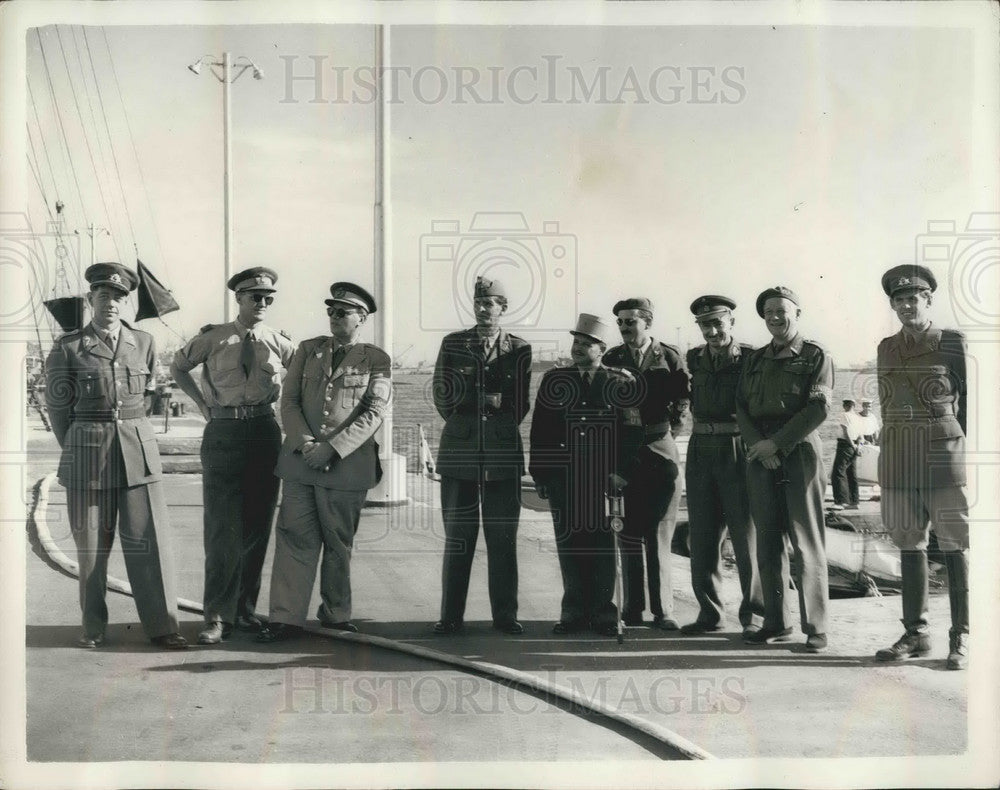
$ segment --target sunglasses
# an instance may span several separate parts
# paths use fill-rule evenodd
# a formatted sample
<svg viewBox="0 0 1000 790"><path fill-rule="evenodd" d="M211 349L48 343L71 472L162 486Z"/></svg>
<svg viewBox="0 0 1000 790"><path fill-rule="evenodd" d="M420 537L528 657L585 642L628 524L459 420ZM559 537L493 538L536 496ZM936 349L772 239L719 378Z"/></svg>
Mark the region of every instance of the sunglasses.
<svg viewBox="0 0 1000 790"><path fill-rule="evenodd" d="M274 297L271 295L259 293L251 293L250 295L255 303L259 304L262 302L266 305L271 305L274 301Z"/></svg>
<svg viewBox="0 0 1000 790"><path fill-rule="evenodd" d="M633 318L617 318L617 326L626 326L631 327L637 324L639 319Z"/></svg>
<svg viewBox="0 0 1000 790"><path fill-rule="evenodd" d="M328 316L334 317L340 319L346 316L358 313L358 311L353 309L346 309L338 307L328 307L326 311Z"/></svg>

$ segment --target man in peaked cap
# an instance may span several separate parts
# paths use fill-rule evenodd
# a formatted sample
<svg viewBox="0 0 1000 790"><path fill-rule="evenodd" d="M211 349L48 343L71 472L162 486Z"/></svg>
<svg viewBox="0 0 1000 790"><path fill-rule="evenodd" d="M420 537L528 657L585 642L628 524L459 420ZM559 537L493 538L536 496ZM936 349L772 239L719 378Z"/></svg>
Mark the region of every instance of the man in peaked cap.
<svg viewBox="0 0 1000 790"><path fill-rule="evenodd" d="M740 375L753 347L738 343L733 336L735 301L724 296L705 295L698 298L689 306L706 343L687 351L687 365L691 378L691 410L694 419L685 468L690 533L690 559L692 586L699 608L697 619L681 627L682 633L698 635L723 630L725 614L719 590L722 547L727 527L735 556L742 593L738 616L745 636L760 629L764 608L756 557L756 533L750 510L746 478L746 454L736 417L736 394Z"/></svg>
<svg viewBox="0 0 1000 790"><path fill-rule="evenodd" d="M298 633L306 621L318 563L321 601L317 615L322 626L351 633L359 630L352 621L350 555L368 490L376 486L382 475L375 434L382 423L391 398L391 358L378 346L357 341L368 316L376 311L376 302L364 288L346 281L332 284L330 299L325 300L331 335L304 340L296 351L282 390L281 415L286 434L276 471L284 485L271 579L270 622L257 638L262 642L276 642Z"/></svg>
<svg viewBox="0 0 1000 790"><path fill-rule="evenodd" d="M648 298L621 299L613 308L623 343L610 349L604 357L605 366L627 370L642 380L640 391L645 393L640 402L628 407L625 414L627 442L632 449L618 471L625 482L625 528L621 535L625 595L624 620L627 625L641 625L645 603L643 571L643 546L645 553L650 603L654 626L667 630L675 630L679 627L674 619L670 551L680 494L676 484L680 459L673 435L680 428L689 397L687 372L678 348L657 341L649 332L653 319L653 304Z"/></svg>
<svg viewBox="0 0 1000 790"><path fill-rule="evenodd" d="M882 276L882 286L902 326L899 332L882 340L878 346L877 365L883 426L879 462L882 520L901 553L902 599L904 635L890 647L877 651L877 660L892 661L929 654L927 544L932 524L947 566L951 615L947 668L957 670L967 667L969 622L968 603L968 560L969 534L965 458L967 423L966 342L961 332L938 327L931 321L930 310L937 285L933 272L923 266L905 265L891 268Z"/></svg>
<svg viewBox="0 0 1000 790"><path fill-rule="evenodd" d="M540 496L550 502L563 587L560 617L552 632L566 634L590 628L602 634L615 635L617 617L612 600L615 580L614 539L605 515L605 496L611 475L617 473L622 442L624 397L617 397L619 385L627 387L629 381L600 364L613 328L594 315L581 313L572 334L572 366L552 368L544 374L539 387L531 422L529 470Z"/></svg>
<svg viewBox="0 0 1000 790"><path fill-rule="evenodd" d="M802 337L797 326L801 314L799 296L784 286L765 289L756 299L756 307L773 339L769 344L749 354L740 378L736 400L736 415L747 450L747 477L750 505L756 529L758 566L764 599L764 621L761 629L743 638L750 645L786 640L791 634L785 597L789 584L785 539L788 535L796 552L795 581L798 589L802 630L807 635L806 651L819 653L827 648L828 571L825 550L823 498L826 483L818 428L827 417L834 380L833 358L818 344Z"/></svg>
<svg viewBox="0 0 1000 790"><path fill-rule="evenodd" d="M138 286L137 274L118 263L96 263L84 272L90 288L87 298L93 312L90 324L57 340L46 361L46 396L53 432L63 450L57 476L66 489L70 523L78 554L83 633L77 644L90 649L104 644L108 613L105 601L108 559L117 527L138 613L147 636L157 645L171 650L188 646L186 640L179 635L173 561L167 507L161 487L161 463L153 428L145 416L144 394L153 388L155 349L152 337L123 323L120 313L130 292Z"/></svg>
<svg viewBox="0 0 1000 790"><path fill-rule="evenodd" d="M227 637L234 626L245 631L260 629L256 606L280 482L273 475L282 436L273 411L280 392L280 372L289 365L295 348L288 336L263 323L276 292L277 275L271 268L253 267L234 275L228 282L239 308L235 321L206 327L174 355L171 372L181 389L194 401L207 421L201 444L203 483L205 564L204 627L198 637L199 644L217 644ZM200 389L190 372L203 365Z"/></svg>
<svg viewBox="0 0 1000 790"><path fill-rule="evenodd" d="M441 476L442 516L446 540L443 557L441 614L433 632L444 635L462 631L468 586L480 525L487 545L489 595L494 629L514 635L524 632L517 618L517 569L516 540L520 511L520 481L525 464L519 426L528 412L532 349L527 342L501 328L502 317L507 308L507 294L500 280L478 277L474 289L475 327L449 334L443 339L435 365L433 394L435 406L445 423L440 439L437 468Z"/></svg>

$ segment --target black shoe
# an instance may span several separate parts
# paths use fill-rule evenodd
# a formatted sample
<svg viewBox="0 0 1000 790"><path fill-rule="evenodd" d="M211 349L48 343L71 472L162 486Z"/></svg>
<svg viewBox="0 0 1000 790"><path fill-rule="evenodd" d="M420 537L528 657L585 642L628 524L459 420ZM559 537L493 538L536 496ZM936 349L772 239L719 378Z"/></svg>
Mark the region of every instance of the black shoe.
<svg viewBox="0 0 1000 790"><path fill-rule="evenodd" d="M638 614L627 614L622 617L623 621L625 625L630 626L642 626L643 624L642 613Z"/></svg>
<svg viewBox="0 0 1000 790"><path fill-rule="evenodd" d="M696 620L696 621L684 625L679 628L680 632L685 635L700 635L722 631L723 627L718 624L710 624L701 622Z"/></svg>
<svg viewBox="0 0 1000 790"><path fill-rule="evenodd" d="M188 641L176 633L172 633L151 638L151 642L155 645L162 648L174 650L185 649L188 647Z"/></svg>
<svg viewBox="0 0 1000 790"><path fill-rule="evenodd" d="M77 646L86 649L90 649L102 646L105 640L105 637L103 633L91 635L85 634L81 635L77 641Z"/></svg>
<svg viewBox="0 0 1000 790"><path fill-rule="evenodd" d="M926 656L931 650L929 635L922 633L906 633L890 647L878 650L874 658L879 661L899 661L908 658Z"/></svg>
<svg viewBox="0 0 1000 790"><path fill-rule="evenodd" d="M205 645L218 644L230 636L232 629L230 624L217 621L206 624L206 628L201 631L198 636L198 643Z"/></svg>
<svg viewBox="0 0 1000 790"><path fill-rule="evenodd" d="M580 621L559 621L552 627L552 633L559 635L564 635L577 633L583 630L585 624Z"/></svg>
<svg viewBox="0 0 1000 790"><path fill-rule="evenodd" d="M334 623L321 621L321 625L325 628L352 633L358 633L359 631L358 627L350 621L343 621Z"/></svg>
<svg viewBox="0 0 1000 790"><path fill-rule="evenodd" d="M962 670L967 668L968 662L968 633L951 633L949 640L949 653L946 665L948 670Z"/></svg>
<svg viewBox="0 0 1000 790"><path fill-rule="evenodd" d="M806 645L806 651L812 653L819 653L825 651L828 646L828 641L825 634L813 634L807 636Z"/></svg>
<svg viewBox="0 0 1000 790"><path fill-rule="evenodd" d="M263 622L253 613L236 615L235 628L241 631L248 631L257 632L264 626Z"/></svg>
<svg viewBox="0 0 1000 790"><path fill-rule="evenodd" d="M460 633L464 630L463 621L446 621L442 620L435 623L432 630L436 635L447 635Z"/></svg>
<svg viewBox="0 0 1000 790"><path fill-rule="evenodd" d="M292 638L299 635L302 631L301 627L283 623L271 623L260 630L256 638L256 642L267 643L272 643Z"/></svg>
<svg viewBox="0 0 1000 790"><path fill-rule="evenodd" d="M762 645L774 642L787 642L792 633L792 628L787 627L782 629L776 629L762 628L748 635L744 636L743 640L745 644L758 645Z"/></svg>
<svg viewBox="0 0 1000 790"><path fill-rule="evenodd" d="M679 630L679 625L675 619L661 615L654 615L653 622L653 627L666 631L675 631Z"/></svg>
<svg viewBox="0 0 1000 790"><path fill-rule="evenodd" d="M520 623L514 619L498 621L493 621L493 628L509 635L518 635L523 633L524 629Z"/></svg>
<svg viewBox="0 0 1000 790"><path fill-rule="evenodd" d="M612 622L593 626L594 632L602 636L615 637L618 635L618 627L617 623Z"/></svg>

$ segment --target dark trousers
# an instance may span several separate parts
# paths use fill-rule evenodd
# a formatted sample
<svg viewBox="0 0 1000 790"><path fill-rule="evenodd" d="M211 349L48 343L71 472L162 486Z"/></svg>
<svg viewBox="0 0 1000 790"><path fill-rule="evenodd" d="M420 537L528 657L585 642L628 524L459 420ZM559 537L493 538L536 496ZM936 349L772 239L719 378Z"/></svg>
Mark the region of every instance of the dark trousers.
<svg viewBox="0 0 1000 790"><path fill-rule="evenodd" d="M107 571L109 555L115 539L116 526L121 535L121 544L127 572L140 621L147 636L152 638L178 632L175 577L166 504L159 482L144 485L98 490L67 488L67 499L70 523L77 550L79 569L79 591L84 633L91 636L104 634L108 620L106 601Z"/></svg>
<svg viewBox="0 0 1000 790"><path fill-rule="evenodd" d="M604 517L604 501L590 503L589 507L575 508L573 502L568 500L566 488L561 485L552 485L549 490L555 534L556 546L564 590L559 618L561 622L599 627L616 622L615 606L613 601L615 577L614 537Z"/></svg>
<svg viewBox="0 0 1000 790"><path fill-rule="evenodd" d="M857 477L857 448L852 442L842 439L837 439L836 450L832 470L832 481L834 500L837 505L857 505L859 501L859 491Z"/></svg>
<svg viewBox="0 0 1000 790"><path fill-rule="evenodd" d="M201 449L203 476L205 572L204 605L204 622L220 621L233 624L237 615L254 615L261 582L261 572L269 541L280 482L274 475L281 439L280 430L273 416L265 415L247 420L223 419L210 420L205 429Z"/></svg>
<svg viewBox="0 0 1000 790"><path fill-rule="evenodd" d="M806 635L827 633L828 570L825 552L825 526L823 506L824 479L819 453L811 440L796 445L776 470L769 470L757 461L747 464L747 478L751 509L757 532L757 557L764 601L764 628L780 630L787 626L788 605L785 598L789 585L789 561L784 538L789 537L796 554L795 581L799 596L801 627Z"/></svg>
<svg viewBox="0 0 1000 790"><path fill-rule="evenodd" d="M686 467L686 487L690 532L690 560L692 588L699 605L698 622L710 626L720 625L725 617L719 590L721 583L721 550L727 527L735 556L742 594L738 615L741 626L760 625L764 610L763 600L756 558L756 532L750 510L746 479L746 462L743 444L739 436L719 436L694 434L689 442Z"/></svg>
<svg viewBox="0 0 1000 790"><path fill-rule="evenodd" d="M645 608L643 558L645 554L651 613L656 617L664 614L660 594L660 567L658 551L658 525L666 514L675 489L678 469L674 462L643 447L625 489L625 525L620 537L624 594L623 615L628 619L640 619Z"/></svg>
<svg viewBox="0 0 1000 790"><path fill-rule="evenodd" d="M520 512L520 477L481 482L442 476L440 488L445 540L442 574L441 621L463 621L470 575L481 523L487 547L488 587L493 621L502 622L516 619L518 578L516 547L516 537Z"/></svg>

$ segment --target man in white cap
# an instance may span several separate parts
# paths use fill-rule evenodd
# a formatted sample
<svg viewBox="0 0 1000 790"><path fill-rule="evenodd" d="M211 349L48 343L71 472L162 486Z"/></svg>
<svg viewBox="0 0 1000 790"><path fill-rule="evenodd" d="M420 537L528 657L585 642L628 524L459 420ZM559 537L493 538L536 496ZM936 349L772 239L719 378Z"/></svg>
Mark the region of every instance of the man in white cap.
<svg viewBox="0 0 1000 790"><path fill-rule="evenodd" d="M559 619L552 631L557 634L568 634L589 628L606 635L616 634L616 613L612 600L615 577L614 538L605 515L605 497L611 476L617 472L623 439L622 404L627 399L615 395L635 380L601 366L601 359L613 330L596 316L582 312L572 333L572 366L551 368L541 379L531 422L529 470L540 496L550 502L555 531L556 544L564 590Z"/></svg>
<svg viewBox="0 0 1000 790"><path fill-rule="evenodd" d="M276 292L277 274L268 267L254 267L235 274L227 284L235 295L239 313L233 322L208 326L175 354L170 370L179 387L193 400L207 421L200 449L203 479L205 570L204 597L204 628L197 637L200 644L217 644L227 637L234 626L242 630L259 630L261 623L255 612L280 483L273 473L281 443L281 433L273 411L280 392L280 371L289 366L295 346L286 335L263 322ZM201 388L194 381L190 371L202 365Z"/></svg>

